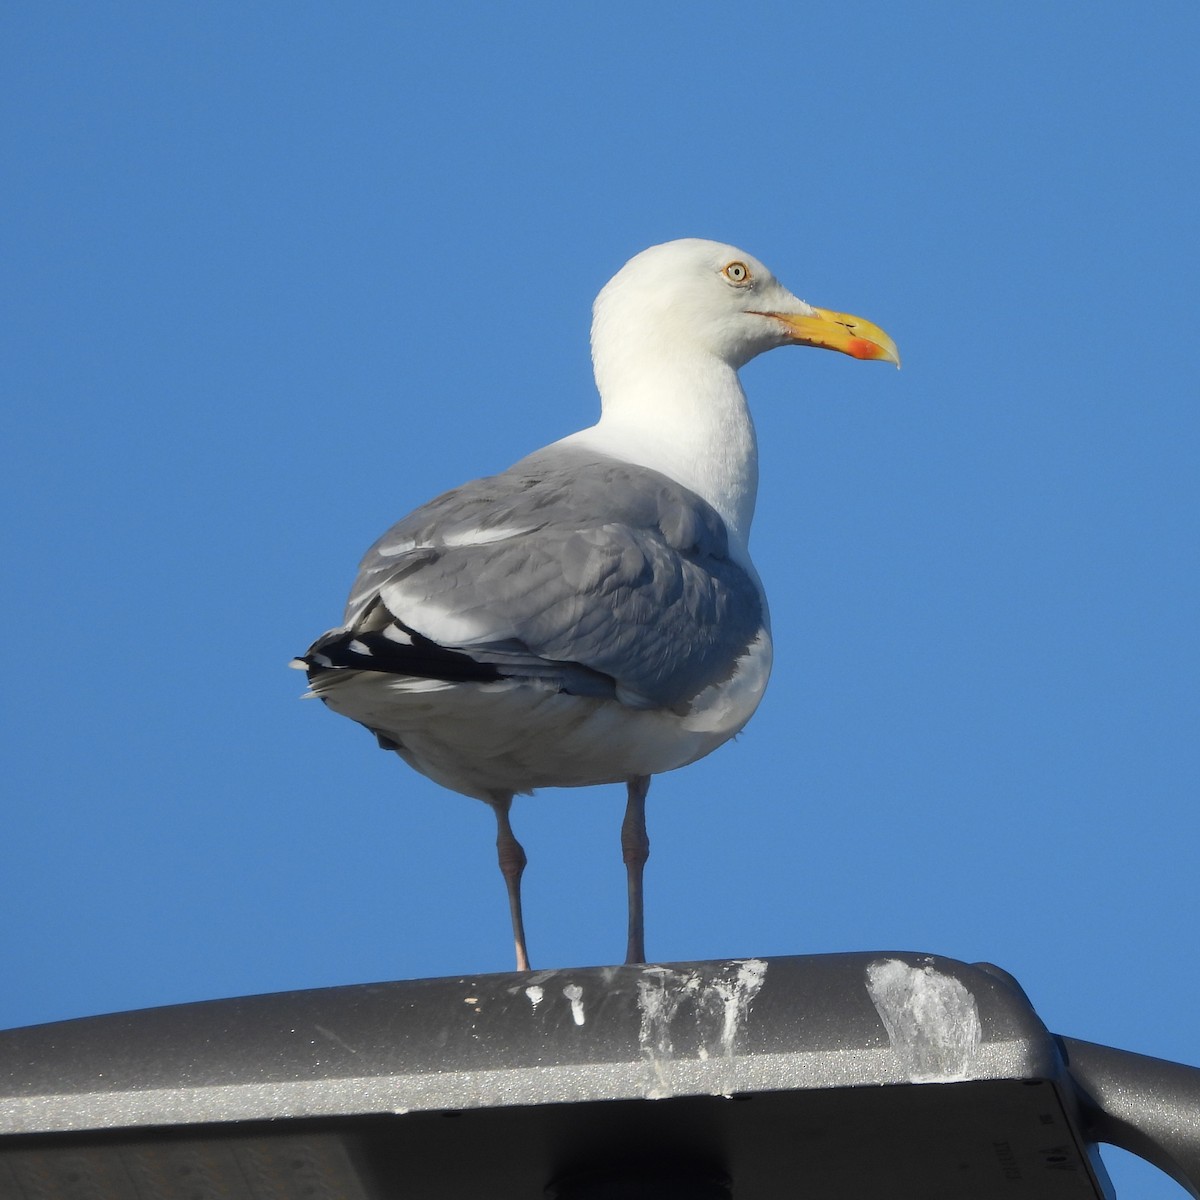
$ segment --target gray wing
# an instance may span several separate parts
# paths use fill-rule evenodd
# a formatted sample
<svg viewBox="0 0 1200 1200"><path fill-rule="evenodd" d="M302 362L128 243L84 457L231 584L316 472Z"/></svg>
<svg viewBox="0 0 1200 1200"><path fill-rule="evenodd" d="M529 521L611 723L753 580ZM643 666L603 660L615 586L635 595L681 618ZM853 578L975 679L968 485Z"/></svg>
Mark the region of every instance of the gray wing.
<svg viewBox="0 0 1200 1200"><path fill-rule="evenodd" d="M373 633L445 651L497 674L459 678L560 674L565 690L595 690L600 677L627 703L666 707L684 705L706 687L730 677L763 626L764 614L757 583L729 557L725 525L707 502L659 473L574 448L550 448L530 456L500 475L478 480L440 496L395 525L366 554L349 600L342 635Z"/></svg>

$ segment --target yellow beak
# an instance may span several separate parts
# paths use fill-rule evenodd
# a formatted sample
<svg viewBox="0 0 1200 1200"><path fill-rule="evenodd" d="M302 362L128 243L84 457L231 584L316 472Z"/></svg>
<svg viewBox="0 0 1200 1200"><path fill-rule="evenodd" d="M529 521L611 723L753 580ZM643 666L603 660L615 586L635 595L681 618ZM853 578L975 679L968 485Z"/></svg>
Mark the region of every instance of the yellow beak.
<svg viewBox="0 0 1200 1200"><path fill-rule="evenodd" d="M898 350L892 338L876 325L859 317L818 308L810 315L775 312L760 314L775 318L787 327L790 340L797 344L835 350L859 359L891 362L899 367L900 361Z"/></svg>

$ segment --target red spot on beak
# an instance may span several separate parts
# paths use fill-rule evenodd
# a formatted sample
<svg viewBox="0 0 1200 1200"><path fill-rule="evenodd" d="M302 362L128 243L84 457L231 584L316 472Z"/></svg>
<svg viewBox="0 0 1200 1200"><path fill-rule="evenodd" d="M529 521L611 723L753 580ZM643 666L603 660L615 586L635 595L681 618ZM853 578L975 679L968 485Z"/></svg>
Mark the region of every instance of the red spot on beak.
<svg viewBox="0 0 1200 1200"><path fill-rule="evenodd" d="M849 338L845 348L848 354L858 359L872 359L881 356L881 348L873 342L863 338Z"/></svg>

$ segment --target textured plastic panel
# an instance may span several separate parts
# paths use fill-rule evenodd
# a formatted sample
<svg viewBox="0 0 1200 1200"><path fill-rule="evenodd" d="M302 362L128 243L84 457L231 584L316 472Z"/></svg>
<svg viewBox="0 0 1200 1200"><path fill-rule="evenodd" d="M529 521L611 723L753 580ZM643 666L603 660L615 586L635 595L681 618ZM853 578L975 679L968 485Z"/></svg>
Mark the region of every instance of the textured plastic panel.
<svg viewBox="0 0 1200 1200"><path fill-rule="evenodd" d="M851 1197L885 1197L889 1200L1097 1200L1102 1194L1052 1083L984 1082L756 1094L735 1100L706 1096L667 1100L592 1102L358 1118L339 1122L258 1124L0 1139L1 1200L266 1200L401 1200L539 1200L546 1193L564 1200L669 1200L720 1197L719 1180L736 1200L846 1200Z"/></svg>

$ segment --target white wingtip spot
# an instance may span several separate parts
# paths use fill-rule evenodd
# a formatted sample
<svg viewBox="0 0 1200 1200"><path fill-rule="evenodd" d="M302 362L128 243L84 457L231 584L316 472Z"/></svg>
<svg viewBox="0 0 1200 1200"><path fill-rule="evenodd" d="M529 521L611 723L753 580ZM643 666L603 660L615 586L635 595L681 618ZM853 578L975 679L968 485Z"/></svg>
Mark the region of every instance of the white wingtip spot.
<svg viewBox="0 0 1200 1200"><path fill-rule="evenodd" d="M441 539L441 544L448 548L457 548L489 545L523 535L529 532L529 526L523 527L498 527L488 530L473 528L460 530L449 533Z"/></svg>
<svg viewBox="0 0 1200 1200"><path fill-rule="evenodd" d="M381 557L393 557L402 555L408 553L416 548L416 542L410 539L382 546L377 550Z"/></svg>

